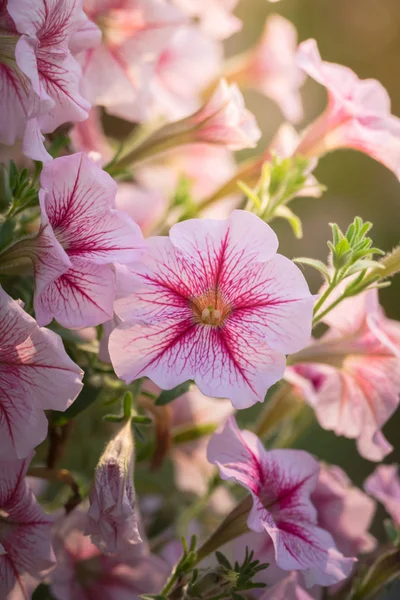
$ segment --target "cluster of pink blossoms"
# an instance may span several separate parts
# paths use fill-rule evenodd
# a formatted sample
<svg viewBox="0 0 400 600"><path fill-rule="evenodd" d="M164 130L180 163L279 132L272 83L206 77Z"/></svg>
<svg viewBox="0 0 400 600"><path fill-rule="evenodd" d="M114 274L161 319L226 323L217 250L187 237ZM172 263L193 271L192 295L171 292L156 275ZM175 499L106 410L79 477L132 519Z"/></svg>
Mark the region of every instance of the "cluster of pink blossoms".
<svg viewBox="0 0 400 600"><path fill-rule="evenodd" d="M300 236L302 224L287 205L294 196L320 196L323 190L312 173L320 157L336 149L351 148L369 155L400 177L400 120L391 114L389 94L376 79L361 80L348 67L322 61L315 39L298 43L295 25L279 15L270 15L254 48L225 62L223 41L242 28L234 0L0 0L0 142L4 156L0 211L0 600L28 600L41 581L55 600L136 600L149 593L155 598L210 598L215 572L229 586L227 597L241 597L240 576L211 564L209 557L194 576L193 568L205 557L203 548L221 546L241 564L246 546L270 566L256 574L256 581L269 586L256 594L263 600L307 600L342 591L362 593L365 564L379 563L381 548L370 532L378 500L388 513L392 545L388 553L397 560L400 535L400 480L396 465L379 464L360 490L339 466L325 464L307 451L286 447L288 436L311 406L320 426L355 441L360 456L379 463L394 449L381 431L398 407L400 392L400 324L386 317L375 289L398 270L398 249L377 263L367 251L349 264L356 233L334 243L350 247L337 258L333 249L327 265L313 261L328 280L318 295L312 295L301 268L278 251L278 239L268 222L285 217ZM263 135L241 92L250 89L277 104L285 120L264 152L238 166L233 152L255 148ZM329 103L322 114L298 133L293 127L304 118L301 90L307 75L326 88ZM216 518L220 525L203 546L191 549L190 560L182 561L176 538L191 531L205 537ZM239 429L233 413L266 401L256 415L256 433ZM164 479L154 472L169 456L173 469ZM124 132L122 143L105 134L114 124ZM248 494L237 506L231 485ZM312 326L321 321L327 329L321 336ZM103 414L117 402L121 413ZM392 580L400 570L383 574Z"/></svg>

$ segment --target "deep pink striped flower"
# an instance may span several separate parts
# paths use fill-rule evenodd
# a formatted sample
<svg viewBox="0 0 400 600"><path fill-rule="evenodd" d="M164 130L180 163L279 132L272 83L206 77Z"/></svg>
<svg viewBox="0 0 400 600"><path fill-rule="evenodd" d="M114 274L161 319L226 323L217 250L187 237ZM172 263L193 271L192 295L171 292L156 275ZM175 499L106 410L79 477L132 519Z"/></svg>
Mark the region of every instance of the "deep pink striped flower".
<svg viewBox="0 0 400 600"><path fill-rule="evenodd" d="M372 290L346 300L328 314L325 321L330 327L329 331L296 357L296 364L286 370L285 377L315 410L318 421L323 428L357 441L357 448L361 455L369 460L380 461L393 449L380 430L398 408L400 389L400 326L396 321L386 318L379 304L377 290Z"/></svg>
<svg viewBox="0 0 400 600"><path fill-rule="evenodd" d="M208 449L208 457L210 462L217 465L222 479L234 481L249 490L253 498L253 506L250 512L247 523L250 529L261 534L266 532L272 538L277 566L284 570L302 571L308 586L316 584L328 586L345 579L350 572L354 563L355 558L345 558L337 549L331 535L325 530L317 526L317 512L310 498L316 487L319 474L319 464L311 455L304 451L287 449L266 451L261 442L252 432L239 430L233 416L211 438Z"/></svg>
<svg viewBox="0 0 400 600"><path fill-rule="evenodd" d="M398 465L379 465L376 469L367 479L364 484L365 491L383 504L386 510L393 520L396 525L400 527L400 479L398 469Z"/></svg>
<svg viewBox="0 0 400 600"><path fill-rule="evenodd" d="M55 562L51 541L51 528L53 520L43 512L27 482L25 477L32 455L23 460L0 461L0 598L5 599L10 598L12 589L16 598L27 598L28 594L24 579L27 575L39 580L42 572L53 566Z"/></svg>
<svg viewBox="0 0 400 600"><path fill-rule="evenodd" d="M82 389L82 370L66 354L59 336L50 330L38 327L37 322L23 310L19 303L13 300L0 288L0 460L11 460L28 456L34 447L45 439L47 432L47 421L43 410L50 409L64 411L73 401Z"/></svg>
<svg viewBox="0 0 400 600"><path fill-rule="evenodd" d="M114 311L125 321L111 333L109 347L111 359L117 375L128 382L146 375L163 389L171 388L187 380L194 379L202 393L209 396L230 398L236 407L244 408L264 399L267 389L282 377L286 354L304 346L310 337L313 300L305 280L299 269L288 259L276 253L278 241L271 228L255 215L245 211L235 210L227 220L195 219L176 224L171 228L169 237L148 238L148 249L142 261L131 267L131 282L133 294L116 302Z"/></svg>
<svg viewBox="0 0 400 600"><path fill-rule="evenodd" d="M111 263L132 263L143 249L143 243L140 228L128 215L113 208L117 186L111 177L92 162L86 155L78 153L56 159L44 167L41 177L40 203L42 214L41 228L35 258L35 306L36 318L41 325L46 325L55 317L64 327L75 328L97 325L113 317L113 309L115 278ZM59 272L55 274L50 256L57 257L64 256L67 265ZM43 239L49 239L48 248L42 252Z"/></svg>
<svg viewBox="0 0 400 600"><path fill-rule="evenodd" d="M299 154L314 157L339 148L352 148L365 153L388 167L399 177L400 173L400 119L391 114L390 99L386 90L377 80L372 79L360 80L352 70L342 65L322 61L315 40L310 39L300 44L297 58L299 67L328 90L328 106L324 112L305 132L297 150Z"/></svg>
<svg viewBox="0 0 400 600"><path fill-rule="evenodd" d="M82 121L87 118L91 106L82 96L79 89L81 82L81 70L73 54L83 48L92 48L100 41L100 32L86 17L78 0L55 0L51 2L40 0L33 2L29 0L14 0L7 3L3 1L0 11L0 23L2 31L0 38L1 53L7 58L0 64L1 98L6 117L1 119L0 130L0 142L12 145L17 139L23 138L23 150L26 155L36 160L47 161L51 159L43 144L43 133L51 133L62 123Z"/></svg>

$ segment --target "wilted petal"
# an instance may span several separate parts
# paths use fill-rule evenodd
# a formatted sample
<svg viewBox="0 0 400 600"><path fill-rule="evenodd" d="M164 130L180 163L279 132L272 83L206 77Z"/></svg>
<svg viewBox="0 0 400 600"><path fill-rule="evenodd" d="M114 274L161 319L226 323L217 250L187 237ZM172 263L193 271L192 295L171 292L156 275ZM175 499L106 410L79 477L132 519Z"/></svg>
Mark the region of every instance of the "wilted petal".
<svg viewBox="0 0 400 600"><path fill-rule="evenodd" d="M0 366L0 386L1 390L0 411L0 425L3 440L0 444L0 455L3 460L27 456L31 449L42 441L46 434L46 421L43 410L48 409L63 411L72 403L82 388L82 371L68 356L63 347L60 337L50 330L39 328L36 322L13 300L0 288L0 344L2 355Z"/></svg>

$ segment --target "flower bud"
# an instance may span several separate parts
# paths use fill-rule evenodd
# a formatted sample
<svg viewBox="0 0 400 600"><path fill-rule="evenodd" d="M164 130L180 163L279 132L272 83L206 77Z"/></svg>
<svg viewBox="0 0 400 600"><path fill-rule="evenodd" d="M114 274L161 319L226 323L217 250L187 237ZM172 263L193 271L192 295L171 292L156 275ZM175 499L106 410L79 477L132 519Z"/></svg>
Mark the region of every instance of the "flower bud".
<svg viewBox="0 0 400 600"><path fill-rule="evenodd" d="M132 476L134 448L130 421L128 421L115 437L108 444L95 470L95 478L89 495L90 505L88 512L88 523L84 534L91 536L91 540L105 553L116 553L132 545L142 541L138 530L135 496Z"/></svg>

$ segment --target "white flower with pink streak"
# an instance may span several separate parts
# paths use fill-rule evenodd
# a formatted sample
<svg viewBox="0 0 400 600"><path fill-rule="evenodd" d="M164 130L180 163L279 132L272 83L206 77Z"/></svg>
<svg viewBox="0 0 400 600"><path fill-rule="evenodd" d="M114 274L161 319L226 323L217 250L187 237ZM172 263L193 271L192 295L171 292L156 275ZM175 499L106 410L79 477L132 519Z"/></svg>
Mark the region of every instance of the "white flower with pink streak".
<svg viewBox="0 0 400 600"><path fill-rule="evenodd" d="M169 237L154 237L147 240L148 250L141 261L130 267L132 294L115 302L115 312L124 321L110 335L109 352L117 375L128 382L146 375L163 389L168 389L193 378L201 392L209 396L229 398L236 407L243 408L263 400L267 389L282 377L285 365L285 355L305 346L310 336L313 299L301 271L289 260L276 253L278 242L273 230L255 215L245 211L234 211L228 220L195 219L176 224L171 228Z"/></svg>

